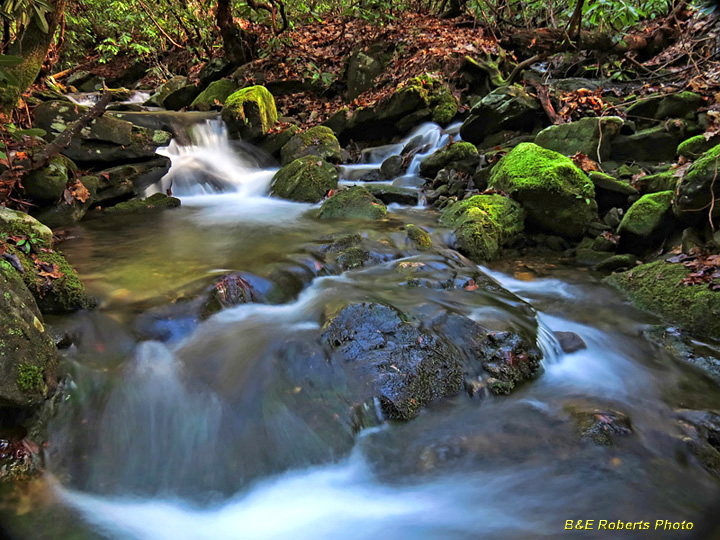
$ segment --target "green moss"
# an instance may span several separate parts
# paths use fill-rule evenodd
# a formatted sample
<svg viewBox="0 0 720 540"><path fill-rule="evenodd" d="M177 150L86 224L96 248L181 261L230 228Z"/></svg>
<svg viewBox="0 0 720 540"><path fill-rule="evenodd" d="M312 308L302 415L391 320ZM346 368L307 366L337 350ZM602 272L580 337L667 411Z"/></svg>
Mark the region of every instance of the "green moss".
<svg viewBox="0 0 720 540"><path fill-rule="evenodd" d="M232 132L250 140L254 140L267 133L277 121L278 117L275 102L271 93L264 86L253 86L236 91L226 99L222 112L222 117Z"/></svg>
<svg viewBox="0 0 720 540"><path fill-rule="evenodd" d="M334 133L330 128L323 126L316 126L302 133L295 134L281 149L281 159L283 164L287 164L299 158L311 155L318 156L327 161L333 163L338 163L342 162L341 147Z"/></svg>
<svg viewBox="0 0 720 540"><path fill-rule="evenodd" d="M295 160L278 171L273 178L271 191L273 195L294 201L315 203L320 201L330 190L336 188L339 174L336 168L317 156L307 156Z"/></svg>
<svg viewBox="0 0 720 540"><path fill-rule="evenodd" d="M105 209L104 212L110 214L133 214L159 210L173 208L177 208L181 206L181 201L177 198L168 196L162 193L157 193L145 199L136 199L124 202Z"/></svg>
<svg viewBox="0 0 720 540"><path fill-rule="evenodd" d="M374 220L384 218L387 213L387 209L384 204L377 199L363 187L355 186L338 192L323 202L318 215L319 219L361 219Z"/></svg>
<svg viewBox="0 0 720 540"><path fill-rule="evenodd" d="M714 135L708 139L702 134L688 139L679 144L677 148L677 155L690 159L695 159L701 156L705 152L711 149L720 142L720 135Z"/></svg>
<svg viewBox="0 0 720 540"><path fill-rule="evenodd" d="M45 394L47 391L47 387L44 381L43 374L43 370L39 367L34 365L18 364L18 373L16 383L19 389L25 393L29 394L38 393Z"/></svg>
<svg viewBox="0 0 720 540"><path fill-rule="evenodd" d="M223 106L229 96L235 92L238 86L235 81L228 79L220 79L209 84L209 86L197 96L191 104L192 109L204 111L208 111L218 106Z"/></svg>
<svg viewBox="0 0 720 540"><path fill-rule="evenodd" d="M604 190L625 195L633 195L637 194L637 190L625 181L618 180L607 174L596 171L591 171L588 176L597 190Z"/></svg>
<svg viewBox="0 0 720 540"><path fill-rule="evenodd" d="M63 156L56 155L51 159L48 165L29 174L24 178L22 184L26 195L34 201L41 203L51 203L60 200L67 186L69 171L76 168L71 161Z"/></svg>
<svg viewBox="0 0 720 540"><path fill-rule="evenodd" d="M13 210L0 206L0 234L24 236L31 238L37 247L50 248L52 244L52 231L47 227L34 218L24 213Z"/></svg>
<svg viewBox="0 0 720 540"><path fill-rule="evenodd" d="M413 243L418 249L425 250L432 247L432 241L429 234L424 229L413 224L408 224L406 227L406 233L409 241Z"/></svg>
<svg viewBox="0 0 720 540"><path fill-rule="evenodd" d="M612 285L626 292L633 302L643 309L656 313L671 324L677 325L699 336L716 337L720 334L720 291L713 291L705 285L684 285L680 282L691 272L681 264L675 264L664 261L657 261L652 263L641 265L629 271L610 276L605 280Z"/></svg>
<svg viewBox="0 0 720 540"><path fill-rule="evenodd" d="M495 194L491 195L476 195L466 200L455 203L444 211L441 217L441 223L454 228L457 247L463 253L475 261L479 262L493 259L499 254L500 248L515 241L524 229L525 212L518 203L504 196Z"/></svg>
<svg viewBox="0 0 720 540"><path fill-rule="evenodd" d="M660 228L667 216L671 208L674 192L670 191L661 192L644 195L631 206L623 218L618 228L619 235L628 234L644 237L649 237Z"/></svg>
<svg viewBox="0 0 720 540"><path fill-rule="evenodd" d="M594 186L587 176L568 158L556 152L542 148L532 143L521 143L499 161L492 170L488 187L507 193L520 202L527 212L531 223L543 230L566 237L576 238L582 235L590 222L597 217L597 205L594 199Z"/></svg>
<svg viewBox="0 0 720 540"><path fill-rule="evenodd" d="M655 193L665 191L675 191L680 178L674 175L675 171L670 170L652 175L648 175L639 179L643 187L642 190L646 193Z"/></svg>
<svg viewBox="0 0 720 540"><path fill-rule="evenodd" d="M420 167L420 174L431 179L443 168L452 168L456 170L470 174L474 173L480 161L480 157L477 149L473 144L466 142L456 142L444 147L422 160Z"/></svg>
<svg viewBox="0 0 720 540"><path fill-rule="evenodd" d="M447 88L443 88L441 92L437 94L437 104L433 110L432 121L442 126L449 124L458 113L458 104L456 99Z"/></svg>
<svg viewBox="0 0 720 540"><path fill-rule="evenodd" d="M341 266L345 270L361 267L370 260L370 255L368 251L358 247L350 247L344 251L338 256L337 261Z"/></svg>

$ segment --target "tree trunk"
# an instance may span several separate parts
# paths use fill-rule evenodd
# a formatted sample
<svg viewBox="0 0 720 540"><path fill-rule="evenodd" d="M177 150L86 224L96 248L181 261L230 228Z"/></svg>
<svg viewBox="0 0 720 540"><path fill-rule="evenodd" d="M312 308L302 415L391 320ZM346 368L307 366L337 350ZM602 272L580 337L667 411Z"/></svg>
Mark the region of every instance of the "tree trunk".
<svg viewBox="0 0 720 540"><path fill-rule="evenodd" d="M247 63L254 57L255 53L256 37L245 30L238 28L234 21L232 14L232 4L231 0L218 0L216 15L216 21L222 37L226 58L235 64L240 65Z"/></svg>
<svg viewBox="0 0 720 540"><path fill-rule="evenodd" d="M49 31L45 32L37 25L34 18L30 21L22 34L9 48L9 54L20 56L24 59L23 63L15 67L5 69L14 75L19 81L19 86L10 86L0 100L0 108L7 113L15 107L20 97L30 86L35 80L39 74L55 33L58 24L62 18L67 0L51 0L53 10L46 15Z"/></svg>

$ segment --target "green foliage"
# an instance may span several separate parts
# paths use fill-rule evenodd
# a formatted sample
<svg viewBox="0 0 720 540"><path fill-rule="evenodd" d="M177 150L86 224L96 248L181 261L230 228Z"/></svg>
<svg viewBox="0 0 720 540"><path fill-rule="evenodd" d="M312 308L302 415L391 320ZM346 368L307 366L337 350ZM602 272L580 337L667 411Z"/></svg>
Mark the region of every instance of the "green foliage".
<svg viewBox="0 0 720 540"><path fill-rule="evenodd" d="M33 20L42 31L47 33L49 29L46 17L53 9L52 5L46 0L3 0L0 10L0 17L8 21L13 22L22 27L26 27Z"/></svg>

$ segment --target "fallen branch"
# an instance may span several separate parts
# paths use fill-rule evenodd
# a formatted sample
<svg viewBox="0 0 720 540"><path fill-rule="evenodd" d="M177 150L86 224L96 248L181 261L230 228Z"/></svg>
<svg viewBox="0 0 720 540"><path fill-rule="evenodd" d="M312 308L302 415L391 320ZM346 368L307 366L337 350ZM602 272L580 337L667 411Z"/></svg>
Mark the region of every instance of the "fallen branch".
<svg viewBox="0 0 720 540"><path fill-rule="evenodd" d="M548 86L533 78L529 78L525 80L536 89L537 95L542 107L552 124L560 124L565 123L564 119L559 115L556 112L550 99Z"/></svg>

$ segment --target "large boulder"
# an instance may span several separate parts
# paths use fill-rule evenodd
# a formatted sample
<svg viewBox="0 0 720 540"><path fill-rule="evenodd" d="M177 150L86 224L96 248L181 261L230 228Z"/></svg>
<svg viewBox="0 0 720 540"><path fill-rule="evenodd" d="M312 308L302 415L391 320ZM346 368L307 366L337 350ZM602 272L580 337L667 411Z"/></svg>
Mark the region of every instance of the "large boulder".
<svg viewBox="0 0 720 540"><path fill-rule="evenodd" d="M521 203L527 214L527 223L543 231L569 238L581 237L592 220L597 219L597 207L593 184L584 173L568 158L556 152L542 148L532 143L522 143L502 158L493 168L489 182L490 188L505 192Z"/></svg>
<svg viewBox="0 0 720 540"><path fill-rule="evenodd" d="M170 79L161 85L156 91L144 104L147 106L162 107L165 98L173 92L187 85L187 78L183 76L175 76Z"/></svg>
<svg viewBox="0 0 720 540"><path fill-rule="evenodd" d="M27 175L23 179L22 184L26 196L37 205L45 205L56 202L61 198L67 186L70 173L76 169L75 165L67 158L61 155L55 155L46 166L36 170Z"/></svg>
<svg viewBox="0 0 720 540"><path fill-rule="evenodd" d="M481 143L487 136L502 130L531 130L537 122L537 114L541 107L537 99L533 98L518 85L509 85L495 89L471 109L470 114L461 127L460 132L462 139L477 145Z"/></svg>
<svg viewBox="0 0 720 540"><path fill-rule="evenodd" d="M192 102L190 107L195 110L202 111L209 111L213 109L218 109L222 107L229 96L238 90L238 83L229 79L220 79L209 84Z"/></svg>
<svg viewBox="0 0 720 540"><path fill-rule="evenodd" d="M612 144L611 159L618 162L630 161L649 162L661 162L674 160L678 144L687 136L687 127L685 123L680 121L669 121L661 125L647 128L630 135L618 135Z"/></svg>
<svg viewBox="0 0 720 540"><path fill-rule="evenodd" d="M618 228L618 234L620 235L623 247L629 251L634 251L650 244L654 241L665 238L672 229L672 203L675 193L671 191L665 191L644 195L633 204L625 214Z"/></svg>
<svg viewBox="0 0 720 540"><path fill-rule="evenodd" d="M179 111L191 105L194 100L201 92L199 88L193 84L188 84L168 94L163 100L163 105L167 110L174 111Z"/></svg>
<svg viewBox="0 0 720 540"><path fill-rule="evenodd" d="M342 162L341 147L334 133L330 128L322 126L315 126L302 133L295 134L290 139L281 149L281 160L283 165L287 164L299 158L312 155L317 156L331 163L338 163Z"/></svg>
<svg viewBox="0 0 720 540"><path fill-rule="evenodd" d="M496 194L488 195L475 195L466 200L460 201L446 208L441 217L442 223L453 228L455 236L455 243L458 250L476 262L483 262L497 257L502 247L510 244L519 238L524 229L525 212L518 203L506 197Z"/></svg>
<svg viewBox="0 0 720 540"><path fill-rule="evenodd" d="M620 117L613 116L598 118L586 118L573 122L550 126L539 132L535 139L535 144L560 153L567 156L572 156L579 152L584 154L592 159L606 160L610 157L612 140L619 134L624 122Z"/></svg>
<svg viewBox="0 0 720 540"><path fill-rule="evenodd" d="M324 161L317 156L307 156L296 160L281 168L272 179L271 193L276 196L294 201L314 203L322 200L329 191L337 187L339 174L336 167Z"/></svg>
<svg viewBox="0 0 720 540"><path fill-rule="evenodd" d="M678 216L692 220L706 218L712 201L720 199L720 181L716 180L720 166L720 145L716 145L695 161L685 173L678 187L678 195L675 205L675 211ZM715 204L713 217L720 215L720 204Z"/></svg>
<svg viewBox="0 0 720 540"><path fill-rule="evenodd" d="M0 207L0 238L5 238L3 259L10 262L35 298L38 306L43 313L67 313L94 306L94 300L87 295L84 287L77 274L60 252L54 250L52 244L52 231L34 218L20 212Z"/></svg>
<svg viewBox="0 0 720 540"><path fill-rule="evenodd" d="M251 142L259 139L266 134L277 121L278 117L275 102L271 93L264 87L259 85L241 89L231 94L226 100L221 113L222 118L232 135Z"/></svg>
<svg viewBox="0 0 720 540"><path fill-rule="evenodd" d="M55 372L57 361L57 351L52 340L47 333L35 300L18 273L8 261L0 258L0 407L26 407L40 404L46 397L49 388L55 384Z"/></svg>
<svg viewBox="0 0 720 540"><path fill-rule="evenodd" d="M466 142L457 142L444 147L422 160L420 164L420 174L426 177L433 178L442 169L452 169L469 174L473 174L476 170L480 162L480 156L477 149L473 144Z"/></svg>
<svg viewBox="0 0 720 540"><path fill-rule="evenodd" d="M687 139L678 145L676 154L690 160L696 159L700 157L705 153L720 143L720 134L717 133L706 137L705 134L696 135Z"/></svg>
<svg viewBox="0 0 720 540"><path fill-rule="evenodd" d="M624 291L636 305L657 314L671 324L677 325L698 336L705 337L717 337L720 333L720 291L713 290L704 283L686 285L682 282L692 271L682 264L662 260L638 266L628 271L611 275L606 280L612 285Z"/></svg>
<svg viewBox="0 0 720 540"><path fill-rule="evenodd" d="M121 162L148 160L156 157L155 150L170 143L171 135L164 131L155 131L139 127L128 122L105 115L94 120L89 127L84 128L80 133L62 153L73 161L86 167ZM42 103L34 112L34 126L47 131L46 140L51 141L67 129L69 125L86 113L88 108L59 101Z"/></svg>
<svg viewBox="0 0 720 540"><path fill-rule="evenodd" d="M340 190L323 202L318 215L319 219L359 219L374 220L384 218L388 210L383 203L372 195L365 187L355 186L344 190Z"/></svg>
<svg viewBox="0 0 720 540"><path fill-rule="evenodd" d="M356 374L358 382L371 388L380 405L385 416L392 419L407 420L417 415L420 408L445 397L456 395L460 391L462 383L462 368L455 349L436 336L423 331L404 314L392 307L380 304L360 303L346 306L328 320L324 326L323 339Z"/></svg>
<svg viewBox="0 0 720 540"><path fill-rule="evenodd" d="M171 163L169 158L162 156L157 156L153 159L136 163L130 163L98 171L98 184L97 191L93 198L95 203L104 206L127 199L134 195L138 195L147 188L157 182L169 171Z"/></svg>

